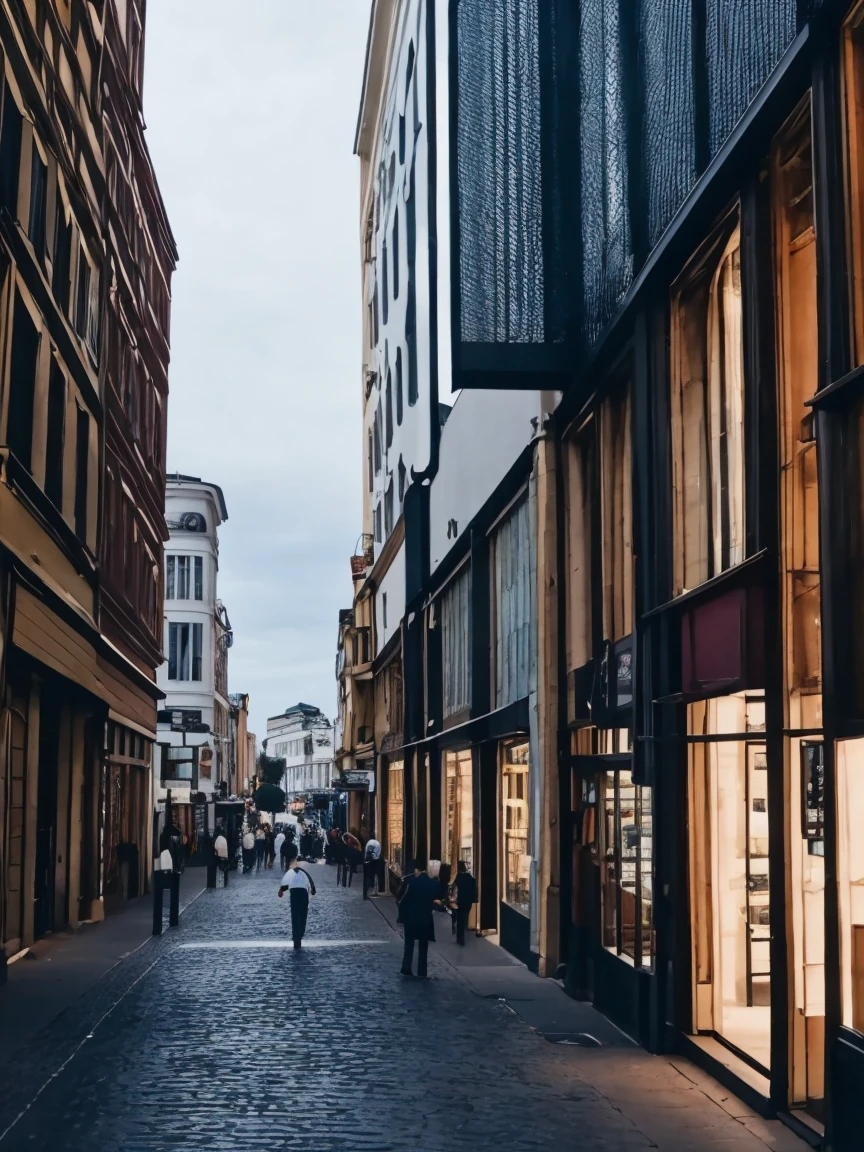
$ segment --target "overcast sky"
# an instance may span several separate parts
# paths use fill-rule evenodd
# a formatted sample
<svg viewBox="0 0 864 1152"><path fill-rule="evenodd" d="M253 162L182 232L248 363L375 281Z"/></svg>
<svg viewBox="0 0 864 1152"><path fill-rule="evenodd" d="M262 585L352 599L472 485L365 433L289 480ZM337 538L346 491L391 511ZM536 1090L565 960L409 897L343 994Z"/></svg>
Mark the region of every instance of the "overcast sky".
<svg viewBox="0 0 864 1152"><path fill-rule="evenodd" d="M360 390L359 161L352 155L368 23L368 0L148 0L144 102L149 147L180 254L173 285L168 452L168 470L196 475L223 486L230 520L220 531L219 595L225 602L236 637L229 658L230 690L251 693L252 727L262 741L268 718L301 699L335 715L334 663L338 608L351 605L350 555L361 527Z"/></svg>

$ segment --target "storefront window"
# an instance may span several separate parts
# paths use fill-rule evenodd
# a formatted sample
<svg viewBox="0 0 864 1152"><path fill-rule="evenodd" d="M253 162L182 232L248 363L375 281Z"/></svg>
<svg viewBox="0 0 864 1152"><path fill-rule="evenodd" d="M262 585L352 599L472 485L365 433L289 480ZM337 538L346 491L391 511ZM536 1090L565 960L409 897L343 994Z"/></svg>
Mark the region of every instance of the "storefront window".
<svg viewBox="0 0 864 1152"><path fill-rule="evenodd" d="M567 536L566 540L567 560L566 588L567 602L567 670L583 667L592 657L591 575L592 563L592 520L596 499L595 421L591 419L567 441L565 455Z"/></svg>
<svg viewBox="0 0 864 1152"><path fill-rule="evenodd" d="M744 387L740 253L740 228L737 209L695 256L672 291L671 414L674 533L674 590L677 595L742 562L745 556L744 491Z"/></svg>
<svg viewBox="0 0 864 1152"><path fill-rule="evenodd" d="M442 635L443 688L443 708L445 720L466 713L471 704L471 653L470 568L466 568L456 576L441 597L440 604Z"/></svg>
<svg viewBox="0 0 864 1152"><path fill-rule="evenodd" d="M507 744L503 749L502 780L502 815L503 901L528 917L530 909L530 857L528 853L529 815L529 746L527 742Z"/></svg>
<svg viewBox="0 0 864 1152"><path fill-rule="evenodd" d="M634 785L630 771L605 773L603 808L603 943L607 949L630 959L639 966L651 967L653 962L652 827L651 789Z"/></svg>
<svg viewBox="0 0 864 1152"><path fill-rule="evenodd" d="M396 873L402 874L404 867L404 761L391 761L388 766L388 783L387 828L389 864Z"/></svg>
<svg viewBox="0 0 864 1152"><path fill-rule="evenodd" d="M864 739L837 742L836 748L837 809L837 856L840 923L840 952L843 1025L864 1034L864 838L861 834L860 815L864 810Z"/></svg>
<svg viewBox="0 0 864 1152"><path fill-rule="evenodd" d="M470 749L445 753L445 862L451 864L451 873L455 876L458 861L464 860L470 872L474 873L473 847L473 801L472 778L472 753Z"/></svg>
<svg viewBox="0 0 864 1152"><path fill-rule="evenodd" d="M500 708L528 695L534 678L534 639L532 627L535 617L532 575L534 568L534 521L531 504L526 497L510 514L491 537L492 613L494 703L496 708Z"/></svg>
<svg viewBox="0 0 864 1152"><path fill-rule="evenodd" d="M766 1070L770 1067L771 1016L769 819L767 754L764 739L765 705L763 695L740 693L693 704L688 708L688 736L696 738L690 747L690 882L694 961L694 1025L696 1031L714 1033Z"/></svg>
<svg viewBox="0 0 864 1152"><path fill-rule="evenodd" d="M632 492L631 419L630 389L628 381L612 386L600 409L601 512L602 540L601 558L602 578L603 633L605 639L615 641L629 635L633 629Z"/></svg>

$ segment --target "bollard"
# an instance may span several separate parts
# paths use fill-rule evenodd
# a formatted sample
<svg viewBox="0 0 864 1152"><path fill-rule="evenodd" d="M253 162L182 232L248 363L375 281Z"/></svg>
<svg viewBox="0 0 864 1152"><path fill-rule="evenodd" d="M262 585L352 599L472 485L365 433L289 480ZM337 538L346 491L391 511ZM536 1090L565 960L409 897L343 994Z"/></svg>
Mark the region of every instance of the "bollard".
<svg viewBox="0 0 864 1152"><path fill-rule="evenodd" d="M179 926L179 890L180 874L176 872L170 873L170 890L169 923L170 928Z"/></svg>
<svg viewBox="0 0 864 1152"><path fill-rule="evenodd" d="M161 871L154 871L153 876L153 924L152 935L161 935L163 928L163 875Z"/></svg>

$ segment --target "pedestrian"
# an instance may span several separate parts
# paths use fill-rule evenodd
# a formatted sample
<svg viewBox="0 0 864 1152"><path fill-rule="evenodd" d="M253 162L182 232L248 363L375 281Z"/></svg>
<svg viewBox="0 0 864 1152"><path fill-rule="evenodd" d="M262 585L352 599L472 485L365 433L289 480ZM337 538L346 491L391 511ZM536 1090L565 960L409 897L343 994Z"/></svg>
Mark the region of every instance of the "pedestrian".
<svg viewBox="0 0 864 1152"><path fill-rule="evenodd" d="M281 861L282 853L282 846L286 838L283 827L280 825L274 841L274 857ZM283 867L283 873L286 868Z"/></svg>
<svg viewBox="0 0 864 1152"><path fill-rule="evenodd" d="M293 840L290 834L290 827L285 834L280 849L280 860L283 872L287 870L289 856L293 846Z"/></svg>
<svg viewBox="0 0 864 1152"><path fill-rule="evenodd" d="M251 828L247 826L247 829L242 838L243 871L247 874L251 872L254 864L255 854L255 836Z"/></svg>
<svg viewBox="0 0 864 1152"><path fill-rule="evenodd" d="M455 897L454 919L457 945L465 946L465 932L473 905L477 902L477 888L476 881L468 868L467 861L459 860L457 866L457 873L451 891Z"/></svg>
<svg viewBox="0 0 864 1152"><path fill-rule="evenodd" d="M289 865L283 877L278 893L281 899L287 890L290 895L290 905L293 945L295 950L299 950L306 930L310 896L314 896L316 892L315 885L307 871L299 867L299 858L295 846L289 857Z"/></svg>
<svg viewBox="0 0 864 1152"><path fill-rule="evenodd" d="M225 836L223 827L219 826L216 831L216 836L214 842L214 850L217 867L223 874L223 886L227 886L229 865L229 857L228 842Z"/></svg>
<svg viewBox="0 0 864 1152"><path fill-rule="evenodd" d="M414 861L414 874L405 880L398 903L398 920L403 925L404 947L401 975L413 976L412 969L415 941L418 947L417 977L421 979L427 979L428 943L435 940L433 913L438 897L438 883L426 873L426 862L419 858Z"/></svg>
<svg viewBox="0 0 864 1152"><path fill-rule="evenodd" d="M346 886L347 882L347 848L339 832L333 841L333 857L336 863L337 869L337 886Z"/></svg>
<svg viewBox="0 0 864 1152"><path fill-rule="evenodd" d="M268 823L265 827L265 868L271 869L275 860L275 837L271 826Z"/></svg>
<svg viewBox="0 0 864 1152"><path fill-rule="evenodd" d="M383 863L381 845L377 839L370 837L365 846L363 873L363 899L369 899L369 890L377 888L379 896L383 891Z"/></svg>
<svg viewBox="0 0 864 1152"><path fill-rule="evenodd" d="M264 864L266 848L266 835L263 827L259 826L256 831L254 836L255 844L255 867L256 871L260 871Z"/></svg>

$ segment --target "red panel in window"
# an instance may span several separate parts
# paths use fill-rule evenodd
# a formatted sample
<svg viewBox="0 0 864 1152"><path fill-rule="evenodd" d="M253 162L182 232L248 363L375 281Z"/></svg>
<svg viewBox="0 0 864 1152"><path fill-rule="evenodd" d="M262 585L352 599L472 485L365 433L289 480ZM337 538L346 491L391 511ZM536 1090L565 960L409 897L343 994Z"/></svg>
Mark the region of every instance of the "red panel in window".
<svg viewBox="0 0 864 1152"><path fill-rule="evenodd" d="M746 689L764 689L765 664L764 599L761 587L753 586L723 592L711 599L685 609L682 616L682 694L689 699L698 699Z"/></svg>

